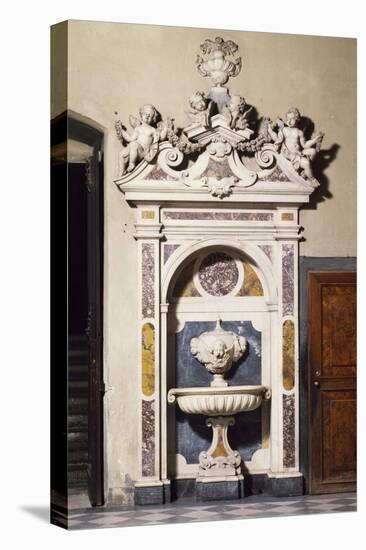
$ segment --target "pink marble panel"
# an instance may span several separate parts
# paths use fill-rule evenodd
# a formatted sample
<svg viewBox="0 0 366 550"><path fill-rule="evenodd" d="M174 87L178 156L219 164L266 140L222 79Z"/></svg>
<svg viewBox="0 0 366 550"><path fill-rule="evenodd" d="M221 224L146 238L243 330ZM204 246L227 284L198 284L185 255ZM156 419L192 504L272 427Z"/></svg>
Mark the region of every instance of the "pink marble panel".
<svg viewBox="0 0 366 550"><path fill-rule="evenodd" d="M283 463L285 468L295 467L295 395L283 395Z"/></svg>
<svg viewBox="0 0 366 550"><path fill-rule="evenodd" d="M154 280L155 282L154 263L154 245L150 243L143 243L142 246L142 316L145 318L149 318L154 317L155 303Z"/></svg>
<svg viewBox="0 0 366 550"><path fill-rule="evenodd" d="M273 260L273 246L269 245L259 245L259 247L267 256L272 263Z"/></svg>
<svg viewBox="0 0 366 550"><path fill-rule="evenodd" d="M164 218L170 220L187 220L230 221L269 221L273 220L273 214L268 212L238 212L234 211L228 212L216 212L194 211L169 211L164 213Z"/></svg>
<svg viewBox="0 0 366 550"><path fill-rule="evenodd" d="M155 475L155 401L148 401L142 400L142 475L146 477L150 477Z"/></svg>
<svg viewBox="0 0 366 550"><path fill-rule="evenodd" d="M290 244L286 244L282 246L282 306L283 316L290 315L294 315L294 245Z"/></svg>
<svg viewBox="0 0 366 550"><path fill-rule="evenodd" d="M171 255L180 245L178 244L164 244L163 246L163 250L164 264L165 264Z"/></svg>
<svg viewBox="0 0 366 550"><path fill-rule="evenodd" d="M205 291L213 296L223 296L231 292L235 287L238 282L239 272L236 264L233 258L223 253L212 253L207 256L200 265L199 274L199 281Z"/></svg>

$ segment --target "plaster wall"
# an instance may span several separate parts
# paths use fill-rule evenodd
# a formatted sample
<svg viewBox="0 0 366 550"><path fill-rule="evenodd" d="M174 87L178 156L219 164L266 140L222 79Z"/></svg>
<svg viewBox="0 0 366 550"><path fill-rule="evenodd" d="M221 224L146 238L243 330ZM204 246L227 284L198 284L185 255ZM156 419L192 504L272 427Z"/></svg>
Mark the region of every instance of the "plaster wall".
<svg viewBox="0 0 366 550"><path fill-rule="evenodd" d="M164 117L173 116L178 126L184 126L187 122L184 112L188 107L188 98L196 90L207 91L211 85L209 80L201 77L194 65L199 46L206 38L219 35L238 44L243 66L241 73L228 84L231 92L241 94L258 109L259 116L268 115L273 119L284 114L290 106L297 106L301 113L314 121L316 131L322 130L326 134L323 149L338 149L337 155L325 170L329 196L301 211L300 222L305 228L305 241L300 244L300 255L318 257L356 256L356 40L351 39L230 31L216 31L200 29L71 21L67 23L68 43L68 109L96 122L105 132L105 323L104 346L107 390L108 458L107 464L109 487L121 487L126 475L136 478L137 452L137 430L136 409L139 359L132 344L137 340L137 283L136 279L137 249L133 236L133 213L112 181L116 177L117 157L120 146L114 132L115 110L127 127L129 114L138 115L138 108L145 103L153 103ZM52 118L65 110L65 99L62 94L54 93L52 105ZM58 83L57 48L53 48L53 81Z"/></svg>

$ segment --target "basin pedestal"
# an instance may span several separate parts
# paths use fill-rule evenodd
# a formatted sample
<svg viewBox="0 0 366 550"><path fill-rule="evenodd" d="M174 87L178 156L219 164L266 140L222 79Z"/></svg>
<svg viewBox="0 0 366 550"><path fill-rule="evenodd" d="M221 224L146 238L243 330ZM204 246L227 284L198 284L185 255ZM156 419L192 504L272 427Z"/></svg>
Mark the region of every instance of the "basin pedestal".
<svg viewBox="0 0 366 550"><path fill-rule="evenodd" d="M241 473L241 457L239 451L231 449L227 435L229 426L233 426L235 422L234 417L228 416L219 416L206 419L206 425L212 428L213 432L212 444L208 450L200 453L199 458L199 471L196 480L196 489L197 499L206 501L208 500L231 499L240 498L243 494L243 489L244 477Z"/></svg>
<svg viewBox="0 0 366 550"><path fill-rule="evenodd" d="M235 422L234 417L226 416L219 416L206 419L206 425L213 428L213 438L210 448L206 451L199 454L199 472L198 479L203 478L216 478L229 477L240 475L241 471L241 457L238 451L231 448L228 442L227 434L229 426L233 426Z"/></svg>

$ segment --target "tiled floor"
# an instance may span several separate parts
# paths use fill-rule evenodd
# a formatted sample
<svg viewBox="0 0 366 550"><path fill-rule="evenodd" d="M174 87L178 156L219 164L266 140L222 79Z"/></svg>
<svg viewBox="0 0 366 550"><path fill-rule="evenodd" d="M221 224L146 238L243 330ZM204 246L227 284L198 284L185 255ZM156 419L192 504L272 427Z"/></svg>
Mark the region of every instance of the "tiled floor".
<svg viewBox="0 0 366 550"><path fill-rule="evenodd" d="M72 510L69 516L69 529L84 529L118 527L153 525L190 522L217 521L239 519L273 517L324 513L347 512L356 511L356 493L344 493L344 494L313 496L309 495L289 498L277 498L260 495L253 495L237 502L229 501L218 501L211 503L200 503L186 500L159 506L137 506L132 509L126 510L106 508L105 507L90 509L81 508Z"/></svg>

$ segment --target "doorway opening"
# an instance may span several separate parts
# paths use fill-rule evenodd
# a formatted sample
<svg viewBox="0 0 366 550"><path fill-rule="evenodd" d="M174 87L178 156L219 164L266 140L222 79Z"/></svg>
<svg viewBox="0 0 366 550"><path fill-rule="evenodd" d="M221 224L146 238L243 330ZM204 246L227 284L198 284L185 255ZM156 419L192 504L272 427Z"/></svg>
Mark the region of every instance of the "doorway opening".
<svg viewBox="0 0 366 550"><path fill-rule="evenodd" d="M57 380L63 385L62 375L67 384L67 401L63 422L66 431L65 446L61 450L64 457L64 467L66 478L63 484L57 484L63 495L66 509L70 491L87 492L92 506L104 505L103 426L103 400L104 394L103 371L103 132L67 112L54 119L51 126L52 144L52 187L51 196L53 229L55 233L60 229L65 231L64 242L67 253L53 258L52 294L60 295L64 290L64 303L66 302L66 321L63 327L53 320L59 313L59 308L54 300L52 304L52 322L53 358L63 350L63 340L67 340L66 359L67 370L56 371L56 363L52 361L52 384L53 410L57 401ZM54 277L57 267L65 271L65 286L59 288ZM52 446L52 463L57 453L56 444ZM52 239L53 251L56 240ZM57 223L62 218L62 225ZM61 194L64 200L59 201ZM52 487L56 487L53 479ZM62 464L58 471L62 471Z"/></svg>

